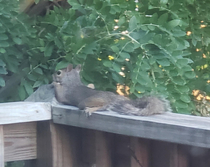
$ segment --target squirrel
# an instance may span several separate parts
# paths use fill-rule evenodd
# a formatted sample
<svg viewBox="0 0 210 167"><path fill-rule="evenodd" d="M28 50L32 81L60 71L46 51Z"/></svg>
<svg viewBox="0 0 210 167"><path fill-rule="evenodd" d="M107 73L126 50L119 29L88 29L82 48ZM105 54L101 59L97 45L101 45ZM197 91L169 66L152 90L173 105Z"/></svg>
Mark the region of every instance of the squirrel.
<svg viewBox="0 0 210 167"><path fill-rule="evenodd" d="M68 105L76 106L81 110L85 110L90 116L92 112L97 111L111 110L120 114L129 115L146 116L156 114L161 114L166 112L171 111L169 103L167 100L153 96L144 97L133 100L130 100L129 98L113 93L114 92L96 90L88 87L84 85L81 81L80 75L81 65L77 65L74 69L72 64L69 64L66 69L59 70L53 74L53 83L55 90L55 96L58 102Z"/></svg>

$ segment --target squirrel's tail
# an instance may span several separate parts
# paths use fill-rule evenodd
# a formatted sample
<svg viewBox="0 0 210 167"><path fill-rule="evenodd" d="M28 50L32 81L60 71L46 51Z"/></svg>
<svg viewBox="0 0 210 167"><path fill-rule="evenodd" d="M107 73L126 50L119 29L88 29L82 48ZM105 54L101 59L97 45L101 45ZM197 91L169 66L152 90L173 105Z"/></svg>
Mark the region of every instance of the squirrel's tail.
<svg viewBox="0 0 210 167"><path fill-rule="evenodd" d="M169 102L166 99L154 97L149 96L151 97L144 97L134 100L129 100L117 101L108 106L108 109L116 112L120 114L131 115L145 116L150 115L157 114L161 114L165 112L171 112L171 110Z"/></svg>

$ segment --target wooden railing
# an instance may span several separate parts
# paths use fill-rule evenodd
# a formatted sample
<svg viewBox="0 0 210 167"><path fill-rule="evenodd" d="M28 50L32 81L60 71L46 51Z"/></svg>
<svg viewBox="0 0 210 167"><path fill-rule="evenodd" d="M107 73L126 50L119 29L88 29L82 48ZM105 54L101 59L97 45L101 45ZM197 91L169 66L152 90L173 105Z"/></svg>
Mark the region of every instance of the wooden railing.
<svg viewBox="0 0 210 167"><path fill-rule="evenodd" d="M192 116L169 113L145 117L130 116L120 115L113 112L97 112L89 116L73 107L61 105L51 106L51 103L24 102L6 103L0 104L0 167L4 167L4 162L20 160L34 160L29 167L125 167L210 167L210 118Z"/></svg>
<svg viewBox="0 0 210 167"><path fill-rule="evenodd" d="M45 121L51 119L51 105L47 103L22 102L18 102L16 103L1 103L0 106L0 167L4 167L4 162L13 161L33 159L37 159L37 121Z"/></svg>

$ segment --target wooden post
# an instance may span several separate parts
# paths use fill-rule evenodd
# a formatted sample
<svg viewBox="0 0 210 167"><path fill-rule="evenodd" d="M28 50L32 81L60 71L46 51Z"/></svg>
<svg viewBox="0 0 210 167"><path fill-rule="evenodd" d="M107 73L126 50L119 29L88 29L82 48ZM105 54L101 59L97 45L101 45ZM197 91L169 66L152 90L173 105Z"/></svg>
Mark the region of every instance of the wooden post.
<svg viewBox="0 0 210 167"><path fill-rule="evenodd" d="M113 150L113 166L116 167L130 167L130 137L121 135L115 135L114 138L114 143L112 148Z"/></svg>
<svg viewBox="0 0 210 167"><path fill-rule="evenodd" d="M170 151L170 167L188 167L189 165L188 160L188 156L186 152L187 151L184 151L183 147L182 149L183 146L175 144L171 144Z"/></svg>
<svg viewBox="0 0 210 167"><path fill-rule="evenodd" d="M188 161L188 157L184 150L181 148L181 144L180 146L176 144L159 141L153 141L152 144L152 150L151 148L152 154L152 166L159 167L167 166L168 167L187 167L189 166Z"/></svg>
<svg viewBox="0 0 210 167"><path fill-rule="evenodd" d="M150 159L149 160L150 151L150 141L145 139L133 137L131 137L130 140L131 162L131 167L149 167L150 163L149 165Z"/></svg>
<svg viewBox="0 0 210 167"><path fill-rule="evenodd" d="M68 126L54 124L50 122L44 121L46 122L39 122L38 125L38 155L37 166L42 167L47 167L45 166L54 167L73 167L77 166L77 162L78 162L76 158L79 158L78 153L77 155L78 150L76 142L76 138L74 138L75 132L75 130L72 134Z"/></svg>
<svg viewBox="0 0 210 167"><path fill-rule="evenodd" d="M210 153L209 149L205 148L195 147L188 147L188 152L190 156L190 165L188 166L193 167L209 167L210 161L209 156L210 158Z"/></svg>
<svg viewBox="0 0 210 167"><path fill-rule="evenodd" d="M48 121L40 121L42 122L37 122L37 155L36 166L39 167L45 167L50 166L48 167L53 167L52 152L52 144L51 137L50 126L50 122Z"/></svg>
<svg viewBox="0 0 210 167"><path fill-rule="evenodd" d="M4 167L4 140L3 127L4 126L0 125L0 167Z"/></svg>
<svg viewBox="0 0 210 167"><path fill-rule="evenodd" d="M111 145L110 145L111 143L111 134L108 134L104 132L98 131L96 131L96 167L110 167L112 166L111 159L111 147L110 149Z"/></svg>
<svg viewBox="0 0 210 167"><path fill-rule="evenodd" d="M82 129L82 135L81 133L82 143L82 154L81 161L82 161L84 166L91 166L91 167L95 165L96 163L96 152L95 135L96 131L88 129Z"/></svg>

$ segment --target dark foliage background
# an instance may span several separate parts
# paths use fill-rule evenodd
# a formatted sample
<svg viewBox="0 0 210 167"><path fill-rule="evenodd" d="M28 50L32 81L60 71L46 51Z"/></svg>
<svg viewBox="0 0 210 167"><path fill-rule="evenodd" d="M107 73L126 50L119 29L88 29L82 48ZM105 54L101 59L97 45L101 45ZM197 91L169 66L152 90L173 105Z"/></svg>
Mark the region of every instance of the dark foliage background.
<svg viewBox="0 0 210 167"><path fill-rule="evenodd" d="M175 112L189 114L195 110L194 105L191 99L191 93L193 89L203 90L208 94L210 93L209 78L209 50L210 36L209 21L210 15L209 13L210 3L205 1L200 1L188 0L184 1L178 0L149 0L134 1L129 0L125 1L119 0L91 0L87 1L83 0L70 0L69 3L72 7L68 9L59 8L55 7L43 17L39 16L29 18L25 13L18 13L18 1L13 0L11 1L1 1L0 24L0 102L23 100L33 92L39 85L50 83L53 70L65 67L68 63L81 64L83 65L82 75L84 83L94 83L97 89L110 90L115 92L117 83L130 87L131 97L135 98L148 94L160 94L170 100Z"/></svg>

